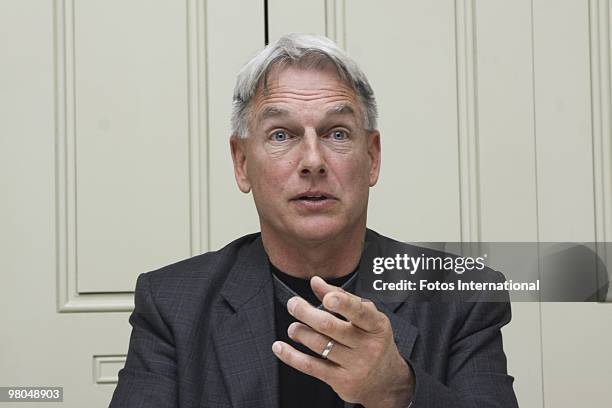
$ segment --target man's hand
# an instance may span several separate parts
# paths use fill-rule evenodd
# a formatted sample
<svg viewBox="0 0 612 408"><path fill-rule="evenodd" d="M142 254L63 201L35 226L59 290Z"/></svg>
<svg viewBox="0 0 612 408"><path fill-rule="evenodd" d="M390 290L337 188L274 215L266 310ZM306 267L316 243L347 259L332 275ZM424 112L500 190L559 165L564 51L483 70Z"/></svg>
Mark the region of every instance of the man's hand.
<svg viewBox="0 0 612 408"><path fill-rule="evenodd" d="M286 364L300 371L317 378L329 384L344 401L361 404L368 408L375 407L392 407L405 408L409 403L414 390L414 377L411 369L401 356L394 341L391 325L387 317L377 309L371 301L364 300L337 287L327 284L322 278L314 277L311 281L311 287L326 309L344 316L348 321L340 319L328 312L314 307L304 300L298 297L291 298L287 304L288 312L299 321L291 324L287 330L291 339L304 345L320 355L332 339L333 346L326 359L313 357L298 351L289 344L279 341L275 342L272 348L277 357Z"/></svg>

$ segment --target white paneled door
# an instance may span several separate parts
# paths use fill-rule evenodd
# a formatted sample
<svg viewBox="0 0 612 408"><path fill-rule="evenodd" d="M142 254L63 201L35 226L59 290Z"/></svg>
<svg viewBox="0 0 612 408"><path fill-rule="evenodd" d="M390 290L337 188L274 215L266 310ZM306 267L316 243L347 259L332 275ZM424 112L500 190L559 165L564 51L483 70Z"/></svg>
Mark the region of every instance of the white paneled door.
<svg viewBox="0 0 612 408"><path fill-rule="evenodd" d="M65 407L107 407L125 359L131 327L127 324L137 275L202 252L237 234L232 211L246 212L240 208L250 199L233 192L228 142L231 99L234 76L241 64L265 43L263 2L228 2L221 0L190 0L186 1L6 0L0 2L0 270L3 278L0 287L0 386L63 386ZM250 227L257 227L257 220L252 213ZM216 211L215 222L210 222L210 211Z"/></svg>

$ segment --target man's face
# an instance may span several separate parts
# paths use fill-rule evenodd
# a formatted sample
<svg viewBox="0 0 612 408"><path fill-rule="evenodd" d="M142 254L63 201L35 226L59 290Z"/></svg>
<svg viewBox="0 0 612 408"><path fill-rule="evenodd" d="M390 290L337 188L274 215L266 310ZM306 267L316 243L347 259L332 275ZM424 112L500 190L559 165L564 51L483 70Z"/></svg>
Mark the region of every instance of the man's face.
<svg viewBox="0 0 612 408"><path fill-rule="evenodd" d="M265 92L260 88L252 101L249 122L249 137L245 139L232 138L231 144L236 180L242 192L252 191L259 215L262 232L278 239L288 239L306 242L322 242L338 236L357 232L365 227L369 187L374 185L378 178L380 162L380 133L363 130L364 118L360 103L353 90L340 79L332 66L307 69L287 67L270 71Z"/></svg>

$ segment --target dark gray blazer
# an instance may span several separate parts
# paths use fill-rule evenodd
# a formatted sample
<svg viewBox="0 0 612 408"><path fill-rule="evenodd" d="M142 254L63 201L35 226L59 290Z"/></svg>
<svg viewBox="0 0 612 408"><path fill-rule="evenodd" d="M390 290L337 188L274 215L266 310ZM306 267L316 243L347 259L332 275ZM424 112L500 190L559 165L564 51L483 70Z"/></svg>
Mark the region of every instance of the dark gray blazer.
<svg viewBox="0 0 612 408"><path fill-rule="evenodd" d="M110 404L112 408L128 407L132 408L191 407L278 408L278 361L270 349L275 339L273 285L267 257L259 233L237 239L221 250L194 257L139 276L135 292L135 308L128 321L133 325L125 367L119 372L119 381ZM512 386L513 380L507 373L500 328L511 320L510 304L506 302L390 303L368 295L389 318L393 327L395 341L401 354L413 369L416 377L416 388L412 408L429 407L518 407ZM398 253L408 253L416 249L368 230L366 237L366 249L370 256L394 256ZM371 268L362 258L361 267Z"/></svg>

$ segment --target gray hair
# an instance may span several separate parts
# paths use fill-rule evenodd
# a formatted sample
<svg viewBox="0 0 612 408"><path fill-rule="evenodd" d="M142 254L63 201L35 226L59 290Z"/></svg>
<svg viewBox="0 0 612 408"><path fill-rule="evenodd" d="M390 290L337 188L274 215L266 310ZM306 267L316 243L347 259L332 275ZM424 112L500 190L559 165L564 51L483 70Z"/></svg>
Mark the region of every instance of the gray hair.
<svg viewBox="0 0 612 408"><path fill-rule="evenodd" d="M282 37L277 41L267 46L248 62L238 74L233 96L233 105L231 123L232 136L243 138L248 137L248 120L250 103L261 84L265 90L268 73L275 67L283 65L296 66L304 68L318 68L331 63L336 69L340 78L352 87L361 102L364 115L364 129L373 131L377 126L377 108L374 93L365 75L354 61L332 41L322 36L303 34L289 34Z"/></svg>

